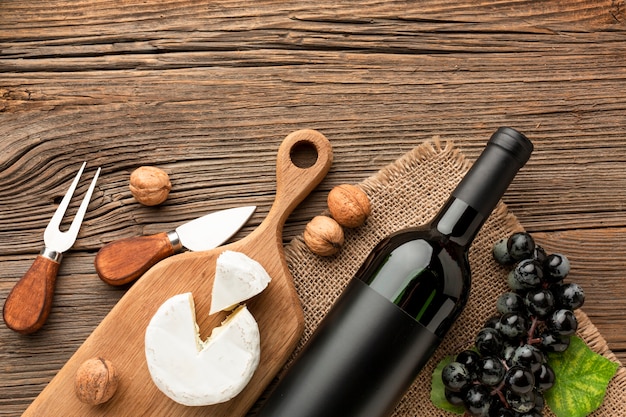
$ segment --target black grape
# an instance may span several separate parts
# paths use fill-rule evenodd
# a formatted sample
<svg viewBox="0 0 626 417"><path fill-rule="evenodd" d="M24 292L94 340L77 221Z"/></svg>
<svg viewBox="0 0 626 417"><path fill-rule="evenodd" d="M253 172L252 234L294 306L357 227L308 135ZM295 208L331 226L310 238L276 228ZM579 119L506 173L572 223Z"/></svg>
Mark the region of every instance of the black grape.
<svg viewBox="0 0 626 417"><path fill-rule="evenodd" d="M575 310L579 308L584 304L585 296L583 289L577 283L569 283L565 284L554 285L551 289L554 294L556 305L560 308L570 310Z"/></svg>
<svg viewBox="0 0 626 417"><path fill-rule="evenodd" d="M560 309L555 311L546 321L546 325L548 329L557 333L562 336L568 336L574 334L577 329L578 325L577 320L573 312L569 310L564 309Z"/></svg>

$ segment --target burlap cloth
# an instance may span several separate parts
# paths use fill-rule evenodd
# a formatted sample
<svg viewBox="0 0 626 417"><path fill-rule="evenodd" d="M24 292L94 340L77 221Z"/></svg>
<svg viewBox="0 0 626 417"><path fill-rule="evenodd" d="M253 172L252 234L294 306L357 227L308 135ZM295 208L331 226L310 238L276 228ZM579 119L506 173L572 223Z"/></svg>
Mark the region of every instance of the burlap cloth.
<svg viewBox="0 0 626 417"><path fill-rule="evenodd" d="M286 246L285 255L303 306L306 323L305 333L297 349L297 353L367 255L377 242L388 234L408 226L420 225L431 219L471 165L451 143L441 144L437 137L434 141L420 145L360 184L370 198L373 212L363 227L345 231L345 246L336 257L319 257L308 251L300 235ZM472 270L472 286L469 301L458 322L451 330L396 409L394 416L400 417L431 416L449 416L453 415L437 408L430 402L431 376L434 368L444 356L457 353L470 345L477 331L488 318L495 313L495 299L506 290L506 269L493 262L490 249L496 240L523 228L515 217L501 201L479 233L470 250L470 262ZM603 405L592 416L615 417L626 416L626 369L622 365L610 384ZM580 327L578 334L592 349L613 361L618 362L602 336L584 313L577 311ZM555 416L548 411L545 416Z"/></svg>

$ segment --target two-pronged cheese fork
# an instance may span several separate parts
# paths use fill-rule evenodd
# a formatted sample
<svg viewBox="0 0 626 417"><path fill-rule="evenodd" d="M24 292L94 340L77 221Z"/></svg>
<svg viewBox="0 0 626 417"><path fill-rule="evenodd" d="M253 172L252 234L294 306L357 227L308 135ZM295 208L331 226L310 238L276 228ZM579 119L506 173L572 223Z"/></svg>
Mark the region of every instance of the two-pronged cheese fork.
<svg viewBox="0 0 626 417"><path fill-rule="evenodd" d="M44 235L45 247L37 257L28 271L18 282L9 294L5 302L3 310L3 317L7 326L14 331L25 334L33 333L42 327L50 314L56 279L63 253L69 249L74 244L93 192L100 172L100 167L96 172L76 214L68 230L63 232L60 230L60 226L86 164L84 162L45 230Z"/></svg>

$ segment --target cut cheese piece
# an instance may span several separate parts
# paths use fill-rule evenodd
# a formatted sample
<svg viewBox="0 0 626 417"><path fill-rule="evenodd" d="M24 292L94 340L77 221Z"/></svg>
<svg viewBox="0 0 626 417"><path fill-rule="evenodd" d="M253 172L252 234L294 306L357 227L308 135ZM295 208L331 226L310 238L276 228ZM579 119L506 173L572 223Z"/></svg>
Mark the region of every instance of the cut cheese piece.
<svg viewBox="0 0 626 417"><path fill-rule="evenodd" d="M215 328L209 338L203 342L199 336L195 313L194 301L191 293L183 293L170 298L162 304L149 323L145 336L145 353L150 374L157 387L167 396L178 403L188 406L202 406L215 404L227 401L239 394L248 383L257 367L260 359L260 335L257 323L246 307L241 306L228 316L220 326Z"/></svg>
<svg viewBox="0 0 626 417"><path fill-rule="evenodd" d="M229 309L246 300L262 292L272 280L261 264L242 253L233 251L224 251L217 259L215 277L212 292L212 297L210 310L210 314Z"/></svg>

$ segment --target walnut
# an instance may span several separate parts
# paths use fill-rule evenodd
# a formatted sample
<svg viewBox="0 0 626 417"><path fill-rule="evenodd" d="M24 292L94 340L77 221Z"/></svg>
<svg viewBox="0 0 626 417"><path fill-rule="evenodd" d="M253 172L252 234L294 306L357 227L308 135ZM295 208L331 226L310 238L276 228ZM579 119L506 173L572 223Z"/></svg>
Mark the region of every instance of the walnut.
<svg viewBox="0 0 626 417"><path fill-rule="evenodd" d="M159 168L148 166L142 166L133 171L130 177L130 182L129 187L134 197L140 203L149 206L154 206L162 203L166 200L171 189L171 184L167 173Z"/></svg>
<svg viewBox="0 0 626 417"><path fill-rule="evenodd" d="M336 254L341 248L344 242L344 235L343 230L337 222L331 218L326 216L316 216L306 225L303 237L308 248L314 253L321 256L330 256Z"/></svg>
<svg viewBox="0 0 626 417"><path fill-rule="evenodd" d="M360 227L371 213L371 208L368 196L359 188L353 185L347 184L342 184L333 188L328 195L327 202L329 210L333 218L341 225L345 227L351 228Z"/></svg>
<svg viewBox="0 0 626 417"><path fill-rule="evenodd" d="M101 404L109 400L114 394L118 386L118 376L116 371L111 362L103 358L91 358L84 362L78 369L76 374L74 387L76 395L81 402L93 405Z"/></svg>

